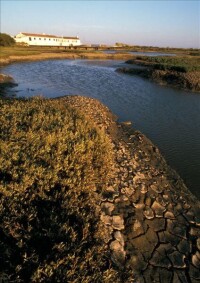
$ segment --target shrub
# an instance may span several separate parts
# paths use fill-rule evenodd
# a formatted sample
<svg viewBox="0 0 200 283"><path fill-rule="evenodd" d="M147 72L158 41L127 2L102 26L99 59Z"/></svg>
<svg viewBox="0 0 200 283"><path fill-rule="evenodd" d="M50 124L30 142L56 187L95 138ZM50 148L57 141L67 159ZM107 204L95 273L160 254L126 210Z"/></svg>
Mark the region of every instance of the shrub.
<svg viewBox="0 0 200 283"><path fill-rule="evenodd" d="M8 282L118 282L117 273L112 267L110 256L103 245L104 229L100 226L99 215L99 196L109 180L111 172L112 152L110 143L103 132L99 130L89 121L73 109L66 105L62 99L47 100L39 98L28 100L0 100L0 228L0 279L3 273Z"/></svg>
<svg viewBox="0 0 200 283"><path fill-rule="evenodd" d="M9 35L4 33L0 33L0 46L11 46L15 44L15 40L10 36Z"/></svg>

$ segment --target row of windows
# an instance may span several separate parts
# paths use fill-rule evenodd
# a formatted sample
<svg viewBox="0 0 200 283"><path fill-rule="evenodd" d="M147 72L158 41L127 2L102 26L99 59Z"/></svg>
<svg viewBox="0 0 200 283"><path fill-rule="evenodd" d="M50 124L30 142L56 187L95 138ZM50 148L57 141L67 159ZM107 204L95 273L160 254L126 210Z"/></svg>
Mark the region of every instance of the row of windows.
<svg viewBox="0 0 200 283"><path fill-rule="evenodd" d="M32 41L32 39L33 38L29 37L29 41ZM58 41L58 39L51 39L54 41ZM77 42L77 40L72 40L72 42ZM65 42L69 42L69 40L64 40ZM45 37L44 40L47 40ZM51 41L50 37L49 40L50 41ZM36 38L33 39L36 40ZM41 38L38 39L41 40Z"/></svg>

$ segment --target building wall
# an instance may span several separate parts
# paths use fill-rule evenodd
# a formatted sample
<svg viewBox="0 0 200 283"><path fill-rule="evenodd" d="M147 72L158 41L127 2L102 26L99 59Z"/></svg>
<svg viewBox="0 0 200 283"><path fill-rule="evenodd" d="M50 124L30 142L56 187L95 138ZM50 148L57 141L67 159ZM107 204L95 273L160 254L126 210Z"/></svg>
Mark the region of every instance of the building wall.
<svg viewBox="0 0 200 283"><path fill-rule="evenodd" d="M23 33L19 33L21 34L16 35L15 40L17 43L26 43L27 45L34 46L76 46L81 45L80 39L78 38L57 37L52 37L54 36L49 37L44 35L39 36L37 35L23 35Z"/></svg>

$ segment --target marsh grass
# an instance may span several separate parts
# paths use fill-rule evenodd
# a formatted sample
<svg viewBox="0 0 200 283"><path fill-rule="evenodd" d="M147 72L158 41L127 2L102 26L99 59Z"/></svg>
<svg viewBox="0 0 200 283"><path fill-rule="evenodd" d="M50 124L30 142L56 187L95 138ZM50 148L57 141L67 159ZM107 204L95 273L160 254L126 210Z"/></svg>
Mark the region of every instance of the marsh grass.
<svg viewBox="0 0 200 283"><path fill-rule="evenodd" d="M181 72L200 71L200 57L194 56L195 57L185 56L180 57L176 56L171 57L167 56L151 56L153 57L147 56L138 56L137 55L136 60L140 60L140 61L145 63L146 62L150 64L154 67L153 68L161 70L169 70Z"/></svg>
<svg viewBox="0 0 200 283"><path fill-rule="evenodd" d="M28 100L0 100L0 236L0 278L12 282L118 282L118 273L111 265L110 256L104 248L102 240L104 232L99 220L99 197L104 189L112 174L111 167L113 158L111 145L104 132L96 128L92 122L87 120L84 116L65 104L62 99L47 100L39 97Z"/></svg>

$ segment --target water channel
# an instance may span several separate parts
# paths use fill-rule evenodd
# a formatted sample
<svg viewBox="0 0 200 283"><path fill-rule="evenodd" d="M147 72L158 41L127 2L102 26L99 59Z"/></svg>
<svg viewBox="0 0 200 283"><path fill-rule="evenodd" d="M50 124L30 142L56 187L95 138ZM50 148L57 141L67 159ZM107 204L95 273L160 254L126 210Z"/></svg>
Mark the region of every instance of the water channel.
<svg viewBox="0 0 200 283"><path fill-rule="evenodd" d="M80 95L92 97L98 99L110 108L112 112L116 114L121 121L131 120L134 128L139 130L152 140L157 145L169 164L173 168L178 172L185 182L190 190L200 199L200 145L199 141L200 135L200 94L188 92L158 85L142 78L116 72L116 68L124 66L124 62L110 60L106 61L90 60L50 60L41 62L28 62L13 64L5 67L0 70L3 74L8 74L15 78L18 86L11 90L11 94L15 94L19 97L21 96L30 97L36 95L42 95L49 98L66 95Z"/></svg>

